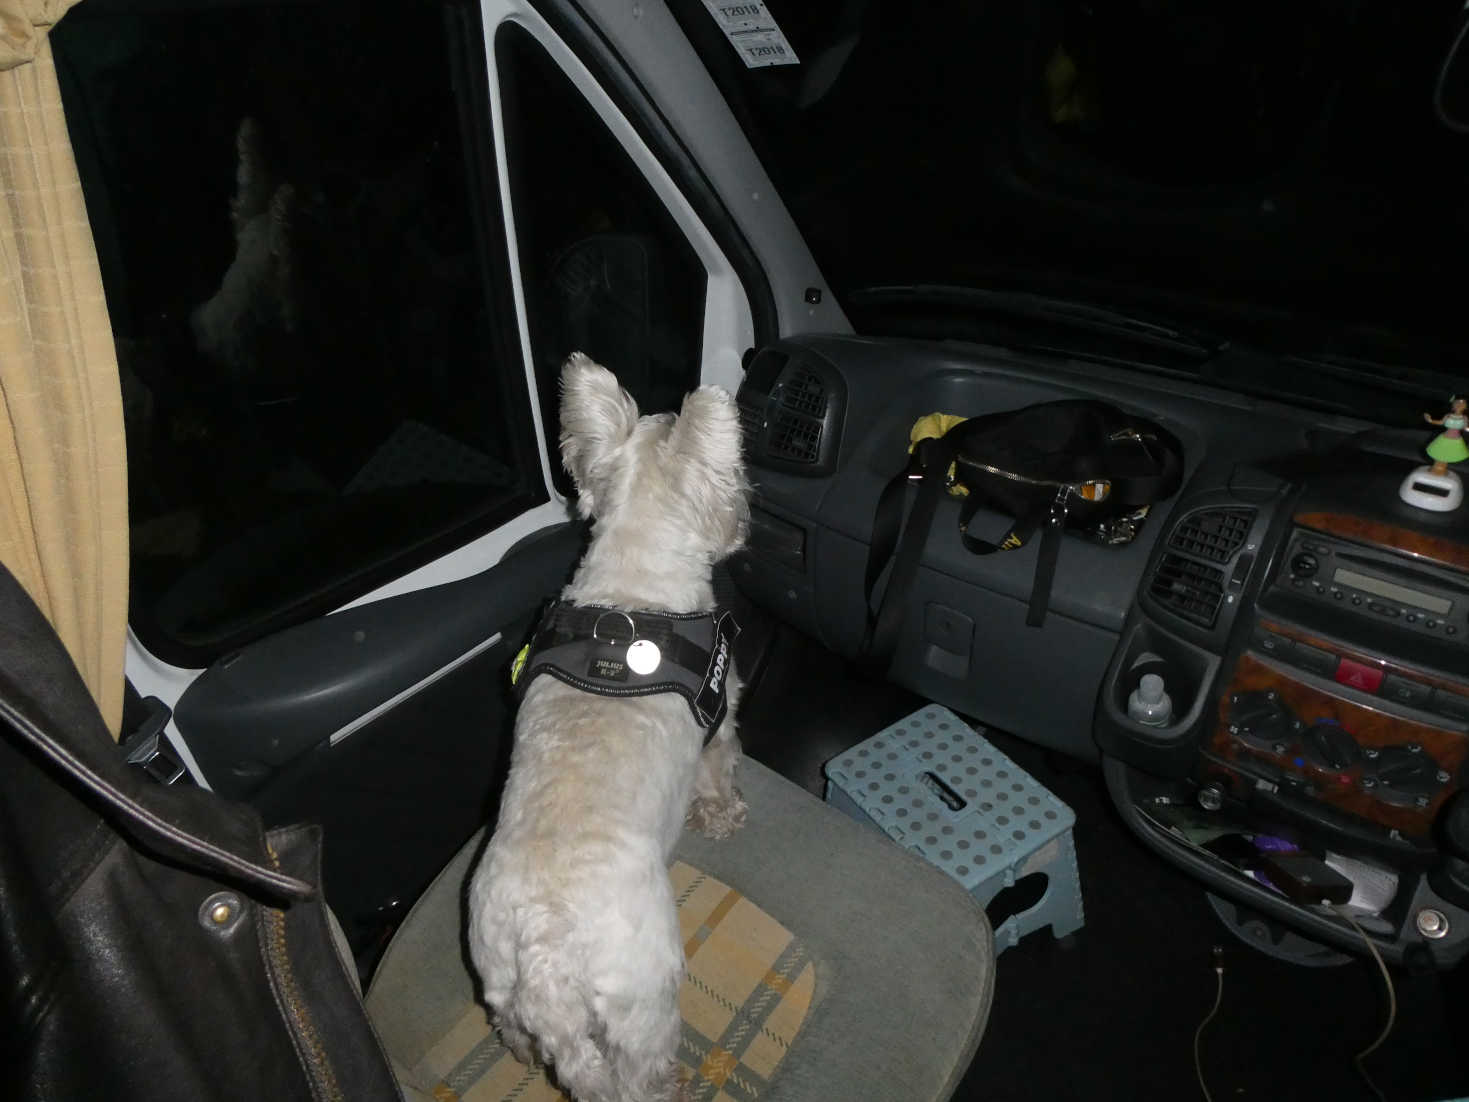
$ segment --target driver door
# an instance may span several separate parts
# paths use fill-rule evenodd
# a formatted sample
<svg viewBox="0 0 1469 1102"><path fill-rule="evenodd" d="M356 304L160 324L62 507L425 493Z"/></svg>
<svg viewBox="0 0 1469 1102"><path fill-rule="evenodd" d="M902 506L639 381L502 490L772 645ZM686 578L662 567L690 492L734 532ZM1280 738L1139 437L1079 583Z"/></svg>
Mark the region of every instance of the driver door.
<svg viewBox="0 0 1469 1102"><path fill-rule="evenodd" d="M757 341L745 286L655 149L626 116L582 57L587 48L523 3L443 4L410 21L391 3L256 3L175 10L131 0L95 0L71 13L54 34L66 112L102 265L122 375L129 447L131 592L124 750L162 781L199 784L257 807L269 825L312 820L325 828L323 884L361 961L369 961L405 907L491 812L508 756L512 708L505 671L544 600L566 581L582 546L555 443L559 363L579 349L615 370L646 412L673 408L701 380L738 386L741 354Z"/></svg>

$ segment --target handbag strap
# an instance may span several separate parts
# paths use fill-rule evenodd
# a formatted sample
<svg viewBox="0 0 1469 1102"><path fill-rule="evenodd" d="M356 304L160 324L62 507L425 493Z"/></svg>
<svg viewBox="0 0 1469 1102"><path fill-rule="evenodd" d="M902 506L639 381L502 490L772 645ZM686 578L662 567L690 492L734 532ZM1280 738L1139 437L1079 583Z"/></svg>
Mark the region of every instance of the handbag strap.
<svg viewBox="0 0 1469 1102"><path fill-rule="evenodd" d="M938 505L946 490L947 473L959 450L957 430L962 423L940 437L926 439L915 446L910 463L883 487L876 510L865 575L867 624L858 659L873 669L885 671L890 664L929 530ZM919 480L918 493L904 525L903 507L909 482ZM875 597L878 582L890 559L893 566L879 602Z"/></svg>
<svg viewBox="0 0 1469 1102"><path fill-rule="evenodd" d="M1180 452L1161 436L1130 427L1112 432L1112 439L1116 440L1120 434L1126 434L1145 450L1154 461L1156 469L1150 473L1127 476L1112 476L1113 494L1117 499L1132 505L1143 505L1166 499L1177 490L1182 481L1183 467Z"/></svg>
<svg viewBox="0 0 1469 1102"><path fill-rule="evenodd" d="M964 501L960 515L960 531L962 544L974 554L989 554L1024 547L1038 529L1041 533L1036 569L1028 602L1026 622L1028 626L1042 627L1046 615L1064 530L1066 513L1064 495L1060 495L1050 503L1019 518L1012 524L1006 537L998 544L975 537L968 529L969 523L982 504L972 495Z"/></svg>
<svg viewBox="0 0 1469 1102"><path fill-rule="evenodd" d="M960 508L959 525L961 542L967 550L977 555L987 555L1002 551L1015 550L1025 545L1038 529L1045 525L1049 512L1048 508L1040 508L1015 519L1011 524L1005 536L997 543L980 538L970 531L970 524L983 504L978 495L971 492L963 501Z"/></svg>

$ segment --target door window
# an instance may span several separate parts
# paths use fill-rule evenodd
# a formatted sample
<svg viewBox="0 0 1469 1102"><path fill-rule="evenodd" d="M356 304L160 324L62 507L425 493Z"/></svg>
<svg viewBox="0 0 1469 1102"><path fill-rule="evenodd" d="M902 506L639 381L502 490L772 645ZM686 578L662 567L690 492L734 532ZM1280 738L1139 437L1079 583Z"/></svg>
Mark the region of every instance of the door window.
<svg viewBox="0 0 1469 1102"><path fill-rule="evenodd" d="M568 353L581 350L613 371L646 413L676 409L687 391L699 383L707 273L705 267L659 197L580 92L530 33L509 21L496 31L495 47L516 240L548 451L555 457L559 370ZM570 479L553 458L556 486L567 493Z"/></svg>
<svg viewBox="0 0 1469 1102"><path fill-rule="evenodd" d="M548 499L536 447L494 191L482 31L464 5L431 6L407 19L401 4L373 0L181 6L90 0L60 22L53 37L67 118L100 257L121 370L129 452L133 628L147 648L178 666L199 666L250 639L333 608Z"/></svg>

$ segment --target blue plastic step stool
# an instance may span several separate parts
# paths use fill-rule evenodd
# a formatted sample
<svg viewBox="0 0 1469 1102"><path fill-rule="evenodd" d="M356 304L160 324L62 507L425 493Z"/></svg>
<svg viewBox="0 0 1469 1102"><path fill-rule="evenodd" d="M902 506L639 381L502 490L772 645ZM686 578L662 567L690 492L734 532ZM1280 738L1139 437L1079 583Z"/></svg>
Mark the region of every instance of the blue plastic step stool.
<svg viewBox="0 0 1469 1102"><path fill-rule="evenodd" d="M930 704L826 763L826 801L859 821L878 827L895 841L930 861L964 886L984 906L1001 890L1036 872L1044 873L1048 882L1039 902L1008 918L995 928L997 953L1013 946L1026 934L1048 925L1057 939L1074 932L1084 924L1083 902L1072 832L1074 812L948 709Z"/></svg>

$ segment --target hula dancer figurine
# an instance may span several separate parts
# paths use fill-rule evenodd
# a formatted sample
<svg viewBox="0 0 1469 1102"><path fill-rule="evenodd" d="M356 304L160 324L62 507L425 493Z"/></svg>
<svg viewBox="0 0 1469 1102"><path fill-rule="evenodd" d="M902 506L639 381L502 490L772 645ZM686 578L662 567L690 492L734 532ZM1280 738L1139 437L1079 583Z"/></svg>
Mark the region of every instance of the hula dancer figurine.
<svg viewBox="0 0 1469 1102"><path fill-rule="evenodd" d="M1442 426L1444 430L1426 448L1427 456L1435 461L1432 468L1433 472L1440 475L1447 473L1447 464L1460 462L1469 457L1469 446L1464 442L1463 433L1469 420L1466 416L1466 398L1456 395L1450 401L1450 412L1439 418L1433 418L1425 413L1424 420L1433 425Z"/></svg>
<svg viewBox="0 0 1469 1102"><path fill-rule="evenodd" d="M1463 501L1463 489L1459 478L1448 466L1469 459L1469 448L1464 437L1469 418L1466 414L1466 397L1457 395L1451 398L1449 412L1437 418L1424 414L1424 421L1443 429L1427 446L1426 455L1434 461L1431 466L1419 466L1404 480L1399 495L1409 504L1436 511L1451 511Z"/></svg>

